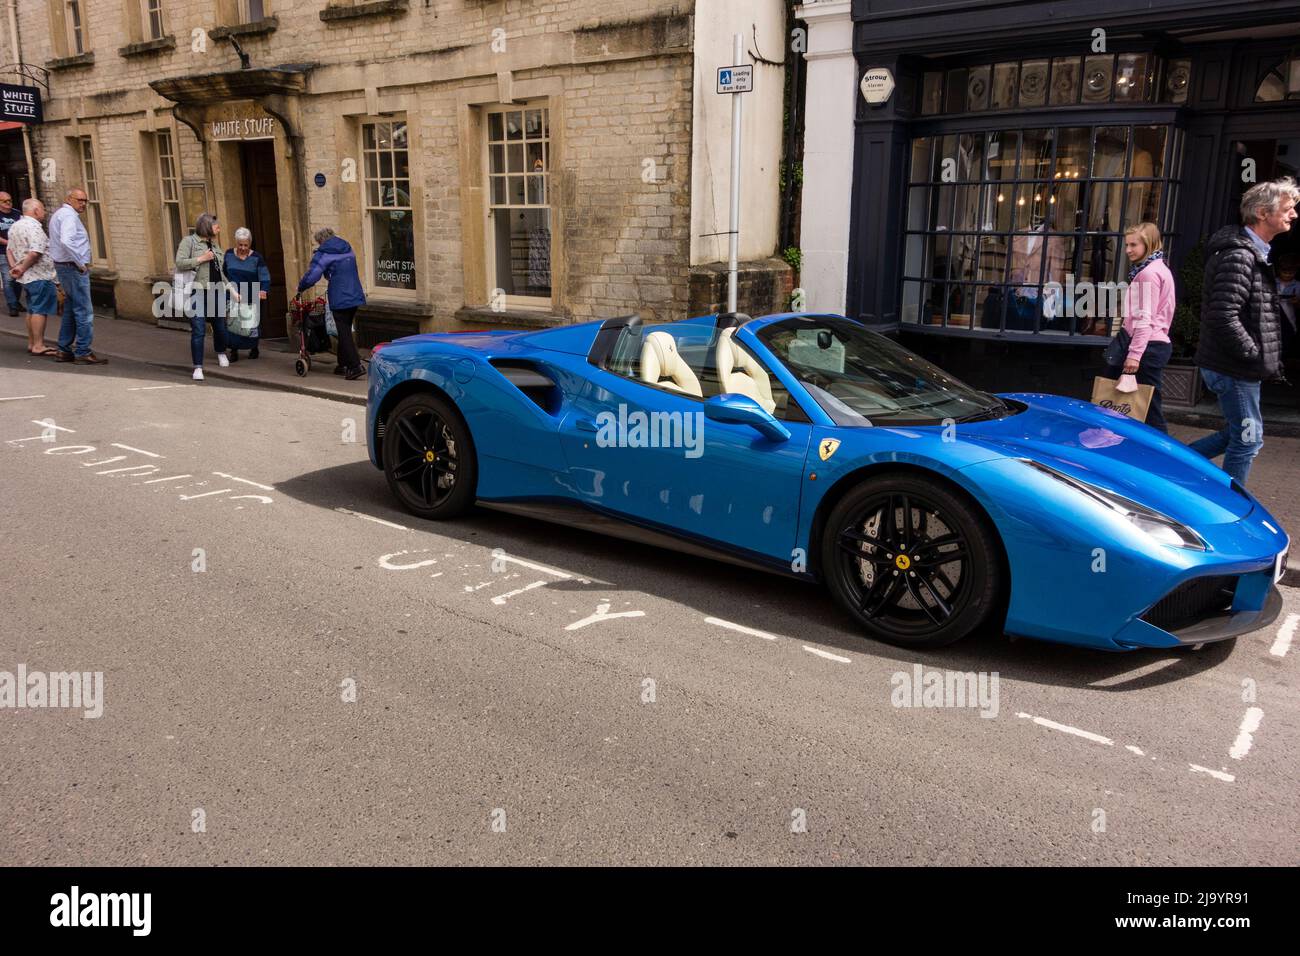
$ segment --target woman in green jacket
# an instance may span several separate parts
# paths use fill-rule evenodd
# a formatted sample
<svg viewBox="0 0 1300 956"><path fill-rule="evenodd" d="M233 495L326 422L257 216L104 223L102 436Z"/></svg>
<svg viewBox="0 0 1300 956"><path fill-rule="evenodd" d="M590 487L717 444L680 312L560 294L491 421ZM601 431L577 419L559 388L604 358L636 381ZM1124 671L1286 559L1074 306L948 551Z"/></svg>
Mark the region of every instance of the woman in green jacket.
<svg viewBox="0 0 1300 956"><path fill-rule="evenodd" d="M225 321L227 297L227 283L222 266L222 252L219 246L220 227L215 214L204 212L196 221L194 233L182 238L176 254L175 267L178 272L194 272L194 278L187 297L186 312L191 324L191 352L194 379L201 382L206 322L212 322L214 345L220 367L229 366Z"/></svg>

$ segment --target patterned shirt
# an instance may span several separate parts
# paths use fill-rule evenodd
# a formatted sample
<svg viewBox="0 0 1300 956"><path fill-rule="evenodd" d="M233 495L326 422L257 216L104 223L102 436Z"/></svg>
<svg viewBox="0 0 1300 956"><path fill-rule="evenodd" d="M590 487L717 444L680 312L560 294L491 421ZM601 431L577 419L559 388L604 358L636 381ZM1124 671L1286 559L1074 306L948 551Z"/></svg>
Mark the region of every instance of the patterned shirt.
<svg viewBox="0 0 1300 956"><path fill-rule="evenodd" d="M25 215L12 226L9 233L9 249L15 263L20 265L29 252L36 252L40 254L37 260L17 281L22 284L38 281L56 281L56 275L51 258L48 254L48 238L40 222L32 217Z"/></svg>

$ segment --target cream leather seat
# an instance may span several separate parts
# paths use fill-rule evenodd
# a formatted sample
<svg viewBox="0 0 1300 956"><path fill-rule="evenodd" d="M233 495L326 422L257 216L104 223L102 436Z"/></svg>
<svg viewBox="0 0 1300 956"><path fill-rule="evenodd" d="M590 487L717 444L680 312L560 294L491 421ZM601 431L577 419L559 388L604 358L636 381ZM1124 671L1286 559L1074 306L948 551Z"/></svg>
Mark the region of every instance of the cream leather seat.
<svg viewBox="0 0 1300 956"><path fill-rule="evenodd" d="M696 375L679 353L673 336L667 332L657 331L646 335L640 358L640 380L645 383L703 398L702 388Z"/></svg>
<svg viewBox="0 0 1300 956"><path fill-rule="evenodd" d="M722 330L716 348L716 365L722 392L741 394L754 398L769 414L775 411L776 404L772 396L770 376L751 355L732 341L735 327Z"/></svg>

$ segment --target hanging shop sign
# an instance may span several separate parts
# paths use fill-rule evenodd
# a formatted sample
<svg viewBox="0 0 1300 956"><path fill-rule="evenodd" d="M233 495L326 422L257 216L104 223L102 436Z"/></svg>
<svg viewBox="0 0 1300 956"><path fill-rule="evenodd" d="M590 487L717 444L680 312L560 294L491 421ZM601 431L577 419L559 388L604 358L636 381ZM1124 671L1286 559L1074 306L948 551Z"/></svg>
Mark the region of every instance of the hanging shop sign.
<svg viewBox="0 0 1300 956"><path fill-rule="evenodd" d="M17 122L32 125L40 124L44 121L39 88L31 86L0 83L0 121Z"/></svg>
<svg viewBox="0 0 1300 956"><path fill-rule="evenodd" d="M212 120L207 125L209 137L214 141L271 139L275 137L277 122L274 117L263 115L259 116L241 116Z"/></svg>

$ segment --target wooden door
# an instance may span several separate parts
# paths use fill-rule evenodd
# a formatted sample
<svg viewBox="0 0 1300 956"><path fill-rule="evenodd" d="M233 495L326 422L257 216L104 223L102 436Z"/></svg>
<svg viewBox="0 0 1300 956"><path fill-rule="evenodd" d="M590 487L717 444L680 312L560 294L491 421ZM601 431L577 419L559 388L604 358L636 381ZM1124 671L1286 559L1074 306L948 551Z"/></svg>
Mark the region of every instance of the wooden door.
<svg viewBox="0 0 1300 956"><path fill-rule="evenodd" d="M253 234L253 248L266 260L271 276L271 290L263 310L261 334L265 339L286 336L286 316L288 296L284 271L284 256L280 229L279 202L273 142L269 140L242 142L240 146L246 224ZM227 241L233 245L233 231Z"/></svg>

